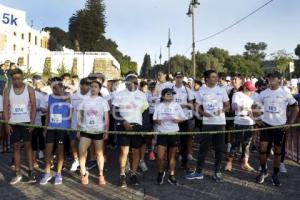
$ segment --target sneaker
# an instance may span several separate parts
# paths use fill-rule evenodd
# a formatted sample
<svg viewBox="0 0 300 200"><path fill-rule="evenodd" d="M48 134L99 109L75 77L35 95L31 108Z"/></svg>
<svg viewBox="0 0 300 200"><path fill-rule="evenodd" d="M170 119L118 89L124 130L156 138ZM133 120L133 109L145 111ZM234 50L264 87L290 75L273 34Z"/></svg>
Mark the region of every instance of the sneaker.
<svg viewBox="0 0 300 200"><path fill-rule="evenodd" d="M286 167L284 163L281 163L280 166L280 172L283 173L287 173L287 171Z"/></svg>
<svg viewBox="0 0 300 200"><path fill-rule="evenodd" d="M99 176L99 185L105 185L106 183L105 178L102 174L102 176Z"/></svg>
<svg viewBox="0 0 300 200"><path fill-rule="evenodd" d="M51 174L49 173L50 174L46 173L45 173L43 177L40 181L39 184L42 185L46 185L52 178Z"/></svg>
<svg viewBox="0 0 300 200"><path fill-rule="evenodd" d="M192 173L191 173L185 176L185 179L190 180L200 180L204 179L204 176L202 172L194 172Z"/></svg>
<svg viewBox="0 0 300 200"><path fill-rule="evenodd" d="M86 185L89 183L89 178L88 180L89 175L90 174L86 171L85 175L81 175L80 180L81 180L81 184Z"/></svg>
<svg viewBox="0 0 300 200"><path fill-rule="evenodd" d="M17 184L18 183L22 180L22 174L20 172L16 172L14 177L11 179L10 184L13 185Z"/></svg>
<svg viewBox="0 0 300 200"><path fill-rule="evenodd" d="M36 183L37 181L35 172L31 171L28 173L28 179L29 177L28 182L29 183Z"/></svg>
<svg viewBox="0 0 300 200"><path fill-rule="evenodd" d="M149 159L150 161L154 161L156 159L155 154L152 150L150 153L149 151Z"/></svg>
<svg viewBox="0 0 300 200"><path fill-rule="evenodd" d="M129 159L127 159L126 163L125 172L126 174L130 173L131 170L130 165Z"/></svg>
<svg viewBox="0 0 300 200"><path fill-rule="evenodd" d="M78 171L77 170L79 166L79 162L76 158L76 160L74 160L70 169L71 173L72 172Z"/></svg>
<svg viewBox="0 0 300 200"><path fill-rule="evenodd" d="M187 160L188 159L190 161L195 161L198 160L194 158L192 154L188 154Z"/></svg>
<svg viewBox="0 0 300 200"><path fill-rule="evenodd" d="M136 175L131 175L130 180L132 185L137 186L139 185L139 182Z"/></svg>
<svg viewBox="0 0 300 200"><path fill-rule="evenodd" d="M269 177L268 176L268 173L266 172L261 171L257 178L256 177L256 182L260 184L264 183L265 178Z"/></svg>
<svg viewBox="0 0 300 200"><path fill-rule="evenodd" d="M140 160L139 164L139 168L144 172L148 171L148 168L144 160Z"/></svg>
<svg viewBox="0 0 300 200"><path fill-rule="evenodd" d="M242 164L241 167L243 170L250 172L254 171L254 168L249 165L249 163L245 163L247 164Z"/></svg>
<svg viewBox="0 0 300 200"><path fill-rule="evenodd" d="M178 181L177 183L176 179L174 175L169 175L168 182L169 184L177 186L178 185Z"/></svg>
<svg viewBox="0 0 300 200"><path fill-rule="evenodd" d="M62 178L61 174L59 174L57 173L55 177L54 185L58 185L62 184Z"/></svg>
<svg viewBox="0 0 300 200"><path fill-rule="evenodd" d="M279 180L278 175L274 174L272 176L272 181L273 185L278 187L282 185L281 184Z"/></svg>
<svg viewBox="0 0 300 200"><path fill-rule="evenodd" d="M86 166L87 170L90 170L96 167L97 166L97 162L94 160L89 160L91 161L87 161Z"/></svg>
<svg viewBox="0 0 300 200"><path fill-rule="evenodd" d="M125 175L121 175L120 178L120 187L123 188L127 187L126 178L126 176Z"/></svg>
<svg viewBox="0 0 300 200"><path fill-rule="evenodd" d="M39 159L43 159L44 158L44 154L43 151L39 151L38 156Z"/></svg>
<svg viewBox="0 0 300 200"><path fill-rule="evenodd" d="M216 182L219 183L223 183L224 181L222 173L218 172L219 173L215 173L213 177Z"/></svg>
<svg viewBox="0 0 300 200"><path fill-rule="evenodd" d="M164 171L159 173L158 174L157 181L158 185L162 185L164 182L165 172Z"/></svg>

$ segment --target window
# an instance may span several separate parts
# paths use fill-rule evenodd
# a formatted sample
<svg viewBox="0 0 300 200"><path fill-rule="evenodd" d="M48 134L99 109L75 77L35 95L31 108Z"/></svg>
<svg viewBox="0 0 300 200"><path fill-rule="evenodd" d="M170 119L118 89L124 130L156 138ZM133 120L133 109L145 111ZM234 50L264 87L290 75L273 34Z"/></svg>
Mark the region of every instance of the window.
<svg viewBox="0 0 300 200"><path fill-rule="evenodd" d="M22 53L24 50L24 48L21 48Z"/></svg>
<svg viewBox="0 0 300 200"><path fill-rule="evenodd" d="M17 36L16 32L12 33L15 35L13 36Z"/></svg>
<svg viewBox="0 0 300 200"><path fill-rule="evenodd" d="M14 53L16 50L16 45L14 43L13 48Z"/></svg>
<svg viewBox="0 0 300 200"><path fill-rule="evenodd" d="M31 33L29 33L28 36L28 41L30 44L31 40Z"/></svg>
<svg viewBox="0 0 300 200"><path fill-rule="evenodd" d="M24 33L22 33L21 36L22 39L24 39Z"/></svg>
<svg viewBox="0 0 300 200"><path fill-rule="evenodd" d="M40 42L40 46L42 49L43 45L43 40L41 38Z"/></svg>
<svg viewBox="0 0 300 200"><path fill-rule="evenodd" d="M35 45L37 45L37 36L35 36Z"/></svg>

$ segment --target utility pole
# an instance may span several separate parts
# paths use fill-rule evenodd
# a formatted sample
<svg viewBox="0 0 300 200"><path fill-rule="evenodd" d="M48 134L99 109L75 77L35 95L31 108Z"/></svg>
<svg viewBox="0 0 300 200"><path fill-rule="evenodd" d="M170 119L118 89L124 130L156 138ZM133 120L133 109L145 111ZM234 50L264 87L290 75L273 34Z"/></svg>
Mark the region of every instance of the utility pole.
<svg viewBox="0 0 300 200"><path fill-rule="evenodd" d="M192 59L193 71L194 81L196 78L196 54L195 56L196 52L195 39L195 7L196 9L198 5L200 5L201 4L197 1L199 0L191 0L187 14L190 17L192 17L192 46L193 50L192 55Z"/></svg>
<svg viewBox="0 0 300 200"><path fill-rule="evenodd" d="M160 66L161 64L162 59L162 55L161 46L160 48L160 56L159 54Z"/></svg>
<svg viewBox="0 0 300 200"><path fill-rule="evenodd" d="M170 50L172 43L170 35L170 30L169 28L168 37L169 37L167 45L168 51L168 75L170 75L171 62L170 57Z"/></svg>

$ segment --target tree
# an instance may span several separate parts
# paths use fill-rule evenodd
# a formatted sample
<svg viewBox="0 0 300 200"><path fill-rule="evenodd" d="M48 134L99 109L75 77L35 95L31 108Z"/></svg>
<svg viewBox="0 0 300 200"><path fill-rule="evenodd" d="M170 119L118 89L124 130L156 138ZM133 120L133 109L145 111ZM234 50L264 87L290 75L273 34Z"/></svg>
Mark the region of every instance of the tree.
<svg viewBox="0 0 300 200"><path fill-rule="evenodd" d="M299 60L300 58L300 45L299 43L295 49L295 55L298 56Z"/></svg>
<svg viewBox="0 0 300 200"><path fill-rule="evenodd" d="M263 42L256 43L248 42L245 46L246 53L245 51L244 54L243 54L246 59L257 60L255 61L260 61L264 60L264 59L266 55L265 51L267 47L267 44Z"/></svg>
<svg viewBox="0 0 300 200"><path fill-rule="evenodd" d="M137 72L137 63L132 61L131 61L130 57L126 56L125 55L124 59L122 59L120 63L121 67L121 74L122 76L126 75L129 71L132 71Z"/></svg>
<svg viewBox="0 0 300 200"><path fill-rule="evenodd" d="M229 52L226 50L220 48L214 47L215 48L210 48L207 52L207 54L211 54L212 55L216 58L218 59L219 63L223 63L224 64L226 60L226 58L227 60L229 56Z"/></svg>
<svg viewBox="0 0 300 200"><path fill-rule="evenodd" d="M149 78L149 73L151 69L151 59L150 55L146 54L145 54L144 58L143 63L140 70L140 76L144 78Z"/></svg>
<svg viewBox="0 0 300 200"><path fill-rule="evenodd" d="M46 79L50 78L51 76L51 70L52 72L51 67L51 57L46 57L45 60L44 64L43 75L45 78Z"/></svg>
<svg viewBox="0 0 300 200"><path fill-rule="evenodd" d="M207 70L215 70L218 72L223 72L224 70L223 66L224 64L219 62L218 58L214 57L212 54L206 53L201 54L200 52L197 52L196 56L196 60L197 70L196 69L197 76L202 76L202 73Z"/></svg>
<svg viewBox="0 0 300 200"><path fill-rule="evenodd" d="M68 71L64 62L64 60L62 60L61 64L60 62L58 69L57 67L58 76L61 76L65 74L65 73L69 73L69 69Z"/></svg>
<svg viewBox="0 0 300 200"><path fill-rule="evenodd" d="M45 26L44 31L48 31L50 32L49 45L49 50L54 51L59 51L63 50L63 47L71 48L73 47L68 33L61 29L57 27L46 27Z"/></svg>
<svg viewBox="0 0 300 200"><path fill-rule="evenodd" d="M282 73L286 73L288 69L289 65L289 61L290 63L293 59L292 55L288 53L284 50L280 50L276 52L271 54L271 55L275 61L276 65L278 71Z"/></svg>

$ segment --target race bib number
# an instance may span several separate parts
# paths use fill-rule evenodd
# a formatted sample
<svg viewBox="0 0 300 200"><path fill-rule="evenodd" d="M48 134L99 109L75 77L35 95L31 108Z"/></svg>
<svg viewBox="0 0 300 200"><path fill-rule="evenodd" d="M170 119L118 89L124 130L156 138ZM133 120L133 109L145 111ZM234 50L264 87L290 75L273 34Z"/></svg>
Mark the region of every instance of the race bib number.
<svg viewBox="0 0 300 200"><path fill-rule="evenodd" d="M51 114L50 117L50 122L56 124L62 123L62 115L60 114Z"/></svg>
<svg viewBox="0 0 300 200"><path fill-rule="evenodd" d="M27 109L26 105L22 104L17 104L19 105L15 105L13 109L13 114L18 115L22 114L26 114L28 112Z"/></svg>
<svg viewBox="0 0 300 200"><path fill-rule="evenodd" d="M266 108L266 112L273 113L280 113L280 109L279 105L278 105L275 103L271 103L267 105Z"/></svg>
<svg viewBox="0 0 300 200"><path fill-rule="evenodd" d="M187 110L185 109L183 110L185 115L187 119L192 119L193 117L193 111L191 110Z"/></svg>
<svg viewBox="0 0 300 200"><path fill-rule="evenodd" d="M212 100L204 104L205 113L206 112L216 112L218 109L218 102L214 100Z"/></svg>
<svg viewBox="0 0 300 200"><path fill-rule="evenodd" d="M94 115L90 116L88 116L87 119L87 125L90 127L95 127L97 123L97 117Z"/></svg>

